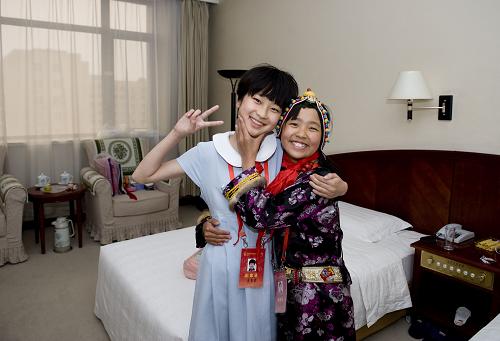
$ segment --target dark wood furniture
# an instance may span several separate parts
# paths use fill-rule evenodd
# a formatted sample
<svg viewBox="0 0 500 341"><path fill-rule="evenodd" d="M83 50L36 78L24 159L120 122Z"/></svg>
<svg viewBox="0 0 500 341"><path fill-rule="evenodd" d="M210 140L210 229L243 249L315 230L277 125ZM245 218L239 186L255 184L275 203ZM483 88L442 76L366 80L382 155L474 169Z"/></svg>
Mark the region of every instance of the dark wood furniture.
<svg viewBox="0 0 500 341"><path fill-rule="evenodd" d="M442 247L442 241L430 238L416 242L412 245L415 249L412 292L413 310L414 316L423 318L431 321L442 328L447 335L470 338L482 328L500 312L500 267L498 263L486 264L480 261L480 256L485 255L492 258L496 258L495 254L476 248L473 241L462 245L456 245L453 251L445 251ZM466 306L471 312L471 316L463 326L455 326L454 319L456 311L459 306ZM497 259L500 263L500 254Z"/></svg>
<svg viewBox="0 0 500 341"><path fill-rule="evenodd" d="M75 222L74 202L76 202L76 222L78 233L78 238L79 248L82 248L82 200L85 195L85 187L79 184L76 190L68 190L58 193L46 193L35 187L28 188L28 199L33 203L35 228L35 240L37 244L40 238L41 249L41 253L45 254L46 250L45 243L45 223L44 204L59 202L69 202L70 208L70 215Z"/></svg>
<svg viewBox="0 0 500 341"><path fill-rule="evenodd" d="M334 154L327 157L337 168L342 178L348 182L349 190L342 200L361 206L395 215L411 223L416 231L432 235L446 223L460 223L467 229L475 232L476 240L489 237L500 238L500 224L497 216L500 209L500 155L455 151L419 150L377 150ZM450 287L450 283L480 298L497 299L499 288L495 285L493 297L491 293L485 295L481 290L444 278L446 284L434 280L428 281L428 271L421 271L426 274L422 280L417 279L412 288L425 283L439 290ZM368 329L378 330L380 321L385 326L397 320L402 315L395 312L385 323L381 320ZM492 315L477 313L474 318L485 319L474 325L479 326L488 322ZM413 304L419 305L419 298L413 296ZM417 257L422 252L416 249ZM462 256L469 262L469 256Z"/></svg>
<svg viewBox="0 0 500 341"><path fill-rule="evenodd" d="M474 231L477 238L488 237L500 237L500 226L497 215L500 208L500 155L452 151L416 150L384 150L347 153L329 155L328 157L339 169L341 176L349 183L349 191L342 200L358 205L395 215L411 223L417 231L428 234L434 234L440 227L449 222L461 223L466 229Z"/></svg>

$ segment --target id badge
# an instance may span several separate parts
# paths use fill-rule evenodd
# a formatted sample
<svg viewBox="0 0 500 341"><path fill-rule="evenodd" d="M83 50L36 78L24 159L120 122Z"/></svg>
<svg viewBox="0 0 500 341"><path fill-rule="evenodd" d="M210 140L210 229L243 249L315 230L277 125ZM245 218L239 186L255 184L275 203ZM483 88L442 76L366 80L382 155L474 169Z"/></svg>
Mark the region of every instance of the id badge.
<svg viewBox="0 0 500 341"><path fill-rule="evenodd" d="M265 252L265 248L243 248L241 254L240 270L239 281L239 288L259 288L263 286Z"/></svg>
<svg viewBox="0 0 500 341"><path fill-rule="evenodd" d="M286 310L287 288L287 282L285 272L284 270L278 270L274 272L275 306L275 313L284 313Z"/></svg>

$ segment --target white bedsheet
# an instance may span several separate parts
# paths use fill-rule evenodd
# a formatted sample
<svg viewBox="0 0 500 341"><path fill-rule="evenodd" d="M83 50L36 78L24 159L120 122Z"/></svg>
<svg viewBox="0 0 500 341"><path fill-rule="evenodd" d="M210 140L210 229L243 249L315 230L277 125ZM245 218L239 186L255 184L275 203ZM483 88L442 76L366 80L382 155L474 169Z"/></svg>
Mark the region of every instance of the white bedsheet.
<svg viewBox="0 0 500 341"><path fill-rule="evenodd" d="M183 261L196 251L194 244L194 226L174 231L171 231L112 244L101 247L99 263L95 305L95 315L101 319L109 335L112 340L187 340L195 282L185 278L182 272ZM343 244L345 262L353 279L351 290L354 306L356 330L366 324L369 326L386 313L411 306L402 259L412 258L413 250L408 245L419 237L415 232L403 231L403 235L396 234L376 244L353 239L346 239Z"/></svg>
<svg viewBox="0 0 500 341"><path fill-rule="evenodd" d="M414 249L410 245L414 242L418 241L422 237L427 235L411 230L402 230L378 242L380 246L390 250L399 256L402 260L404 270L407 282L410 283L412 279L413 267L413 261Z"/></svg>
<svg viewBox="0 0 500 341"><path fill-rule="evenodd" d="M499 339L500 331L500 314L499 314L491 321L476 334L469 340L471 341L488 341L497 340Z"/></svg>
<svg viewBox="0 0 500 341"><path fill-rule="evenodd" d="M101 319L109 335L112 340L187 340L191 313L195 282L184 277L182 270L183 261L197 250L194 246L194 228L192 227L111 244L101 247L99 261L95 306L95 315Z"/></svg>
<svg viewBox="0 0 500 341"><path fill-rule="evenodd" d="M422 234L412 231L400 231L375 244L350 237L345 237L343 241L343 254L345 263L352 277L351 293L353 300L356 330L365 325L369 327L385 314L398 310L411 307L411 298L407 283L411 280L411 269L414 250L409 245L420 238Z"/></svg>

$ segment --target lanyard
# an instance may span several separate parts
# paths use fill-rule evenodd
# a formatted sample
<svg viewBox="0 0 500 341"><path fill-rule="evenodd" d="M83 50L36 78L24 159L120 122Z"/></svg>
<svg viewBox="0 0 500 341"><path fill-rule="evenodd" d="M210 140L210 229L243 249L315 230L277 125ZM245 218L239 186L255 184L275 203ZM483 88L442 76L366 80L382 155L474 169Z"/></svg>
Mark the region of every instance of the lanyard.
<svg viewBox="0 0 500 341"><path fill-rule="evenodd" d="M272 263L274 268L277 269L283 266L285 262L286 258L286 251L288 246L289 232L289 227L286 227L284 233L283 238L282 253L281 251L280 263L277 262L275 252L272 253ZM270 239L273 238L272 240L273 244L275 242L274 237L274 230L270 230ZM274 250L274 245L273 248Z"/></svg>
<svg viewBox="0 0 500 341"><path fill-rule="evenodd" d="M245 247L249 245L247 244L246 239L246 234L243 228L243 222L241 217L238 213L237 215L238 225L238 238L236 242L232 245L236 245L239 242L240 238L242 239ZM262 164L258 164L257 169L258 170L263 168L264 170L265 177L267 182L269 183L269 174L268 161L265 161L262 168ZM264 230L259 230L257 241L257 247L260 247L261 242L264 234ZM233 180L235 178L233 166L228 163L228 169L230 177L230 180Z"/></svg>
<svg viewBox="0 0 500 341"><path fill-rule="evenodd" d="M286 255L286 251L288 244L289 231L289 227L288 226L285 230L283 242L283 245L281 259L281 264L282 266L285 262Z"/></svg>

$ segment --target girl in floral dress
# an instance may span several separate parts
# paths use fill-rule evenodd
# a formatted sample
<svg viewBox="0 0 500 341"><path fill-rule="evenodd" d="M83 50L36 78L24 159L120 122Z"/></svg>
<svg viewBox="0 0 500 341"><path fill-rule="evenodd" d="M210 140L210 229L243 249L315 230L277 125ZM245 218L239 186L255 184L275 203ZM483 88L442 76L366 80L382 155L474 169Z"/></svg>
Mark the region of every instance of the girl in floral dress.
<svg viewBox="0 0 500 341"><path fill-rule="evenodd" d="M278 315L278 340L355 340L353 306L349 288L351 280L342 257L342 231L340 227L337 200L322 198L313 193L308 183L310 175L314 173L322 175L334 171L321 151L328 138L330 130L330 113L316 98L313 92L308 89L304 95L294 100L281 117L277 129L284 152L281 169L274 181L265 188L267 181L260 175L261 165L255 163L256 150L261 140L250 137L244 121L238 120L237 138L244 171L230 182L223 191L230 204L246 224L257 229L267 229L273 232L275 272L281 272L287 281L286 311Z"/></svg>

